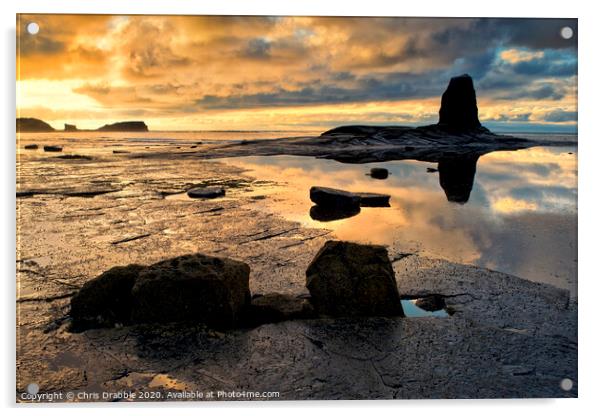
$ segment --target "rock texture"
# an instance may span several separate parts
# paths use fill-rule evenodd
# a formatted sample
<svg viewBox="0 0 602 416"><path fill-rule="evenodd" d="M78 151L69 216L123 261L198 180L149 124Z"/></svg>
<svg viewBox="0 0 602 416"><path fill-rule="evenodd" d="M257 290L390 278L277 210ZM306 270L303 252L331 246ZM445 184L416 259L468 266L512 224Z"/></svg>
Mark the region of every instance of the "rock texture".
<svg viewBox="0 0 602 416"><path fill-rule="evenodd" d="M133 301L132 318L133 322L165 322L184 321L201 322L221 327L232 327L240 318L240 314L250 299L249 284L250 267L241 262L225 258L212 257L201 254L193 254L163 261L150 266L141 271L132 290Z"/></svg>
<svg viewBox="0 0 602 416"><path fill-rule="evenodd" d="M274 323L288 320L316 318L316 314L313 307L308 299L290 295L277 293L271 293L254 297L244 314L243 322L249 326L256 326L269 323Z"/></svg>
<svg viewBox="0 0 602 416"><path fill-rule="evenodd" d="M106 327L111 327L118 323L125 324L130 322L132 299L131 292L139 273L144 267L140 265L131 265L114 267L103 273L97 278L87 282L71 300L71 316L73 320L73 329L77 331L89 328Z"/></svg>
<svg viewBox="0 0 602 416"><path fill-rule="evenodd" d="M317 312L325 315L349 317L358 316L402 316L403 314L395 279L395 275L385 247L372 245L364 245L340 241L328 241L317 254L306 271L306 285L311 295L311 301Z"/></svg>
<svg viewBox="0 0 602 416"><path fill-rule="evenodd" d="M478 117L478 112L476 96L472 78L467 74L451 78L448 86L441 99L441 106L439 112L439 126L456 130L467 131L481 127Z"/></svg>

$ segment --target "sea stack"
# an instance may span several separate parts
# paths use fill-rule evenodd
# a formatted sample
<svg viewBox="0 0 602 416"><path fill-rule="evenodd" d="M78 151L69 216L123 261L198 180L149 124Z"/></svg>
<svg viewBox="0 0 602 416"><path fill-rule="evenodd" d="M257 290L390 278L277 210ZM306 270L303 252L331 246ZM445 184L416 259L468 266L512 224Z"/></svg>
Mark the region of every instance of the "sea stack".
<svg viewBox="0 0 602 416"><path fill-rule="evenodd" d="M472 78L467 74L451 78L446 91L442 94L441 107L439 111L439 126L451 128L455 130L469 130L481 127L478 117L478 110L475 91Z"/></svg>

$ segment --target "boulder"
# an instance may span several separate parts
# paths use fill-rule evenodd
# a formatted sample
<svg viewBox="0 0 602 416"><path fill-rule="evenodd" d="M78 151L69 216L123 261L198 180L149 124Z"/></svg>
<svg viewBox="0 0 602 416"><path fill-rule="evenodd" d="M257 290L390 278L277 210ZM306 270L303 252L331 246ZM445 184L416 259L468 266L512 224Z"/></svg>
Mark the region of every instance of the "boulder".
<svg viewBox="0 0 602 416"><path fill-rule="evenodd" d="M244 315L244 321L247 326L256 326L264 324L296 319L310 319L316 317L313 307L308 299L301 298L289 295L276 293L271 293L263 295L254 296Z"/></svg>
<svg viewBox="0 0 602 416"><path fill-rule="evenodd" d="M138 275L143 266L133 264L122 267L114 267L103 273L98 277L84 284L77 294L71 300L71 316L73 320L72 327L76 331L90 328L111 327L118 323L129 323L132 301L131 291Z"/></svg>
<svg viewBox="0 0 602 416"><path fill-rule="evenodd" d="M45 152L61 152L63 148L61 146L51 145L44 145L43 148Z"/></svg>
<svg viewBox="0 0 602 416"><path fill-rule="evenodd" d="M363 207L390 207L390 195L375 193L356 193L356 195L360 196L360 205Z"/></svg>
<svg viewBox="0 0 602 416"><path fill-rule="evenodd" d="M166 260L144 268L140 273L132 289L132 322L169 322L186 321L204 323L218 327L232 327L240 320L241 314L250 301L249 282L250 267L245 263L225 258L212 257L202 254L192 254Z"/></svg>
<svg viewBox="0 0 602 416"><path fill-rule="evenodd" d="M186 194L191 198L216 198L225 196L225 189L221 187L212 186L208 187L201 187L189 189Z"/></svg>
<svg viewBox="0 0 602 416"><path fill-rule="evenodd" d="M350 210L359 209L361 197L353 193L332 188L312 186L310 190L310 198L316 205L342 210Z"/></svg>
<svg viewBox="0 0 602 416"><path fill-rule="evenodd" d="M306 285L311 295L311 301L317 313L332 316L404 316L401 305L394 272L385 247L373 245L365 245L340 241L328 241L320 250L310 264L306 272Z"/></svg>
<svg viewBox="0 0 602 416"><path fill-rule="evenodd" d="M451 78L446 91L442 94L441 105L439 112L439 121L438 125L441 127L447 127L456 130L469 130L481 127L478 117L478 111L475 91L472 78L467 74Z"/></svg>
<svg viewBox="0 0 602 416"><path fill-rule="evenodd" d="M387 179L389 174L389 173L388 169L384 168L372 168L370 171L370 176L375 179L381 179L379 180Z"/></svg>
<svg viewBox="0 0 602 416"><path fill-rule="evenodd" d="M29 144L24 146L24 149L31 150L35 150L39 148L40 147L36 144Z"/></svg>

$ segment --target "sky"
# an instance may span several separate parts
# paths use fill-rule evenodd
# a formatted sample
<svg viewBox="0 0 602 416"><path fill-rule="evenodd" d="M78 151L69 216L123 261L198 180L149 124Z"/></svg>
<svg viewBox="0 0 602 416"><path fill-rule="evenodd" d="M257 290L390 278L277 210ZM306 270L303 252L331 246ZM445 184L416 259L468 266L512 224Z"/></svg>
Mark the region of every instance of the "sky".
<svg viewBox="0 0 602 416"><path fill-rule="evenodd" d="M37 117L62 130L64 123L75 124L80 128L96 128L111 121L144 120L151 130L323 130L345 124L418 125L437 123L441 96L451 76L469 73L474 79L481 123L495 131L577 131L577 19L391 18L229 16L19 15L17 23L17 109L19 117ZM560 35L562 27L572 27L575 36L567 40ZM33 36L25 30L30 22L39 24L39 32Z"/></svg>

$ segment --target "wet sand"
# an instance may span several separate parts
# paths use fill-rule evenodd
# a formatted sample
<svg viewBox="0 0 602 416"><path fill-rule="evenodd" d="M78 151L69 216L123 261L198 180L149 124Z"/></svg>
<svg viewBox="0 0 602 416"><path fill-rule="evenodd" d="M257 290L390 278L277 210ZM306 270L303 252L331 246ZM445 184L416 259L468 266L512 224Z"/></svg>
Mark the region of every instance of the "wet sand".
<svg viewBox="0 0 602 416"><path fill-rule="evenodd" d="M279 391L281 400L321 398L326 399L475 397L576 397L577 363L576 304L565 290L481 268L390 251L401 297L441 294L455 313L449 318L385 318L290 321L251 329L220 332L200 326L181 325L137 326L72 333L68 331L69 298L84 283L112 266L134 263L147 264L193 252L231 257L248 263L251 268L250 287L253 294L274 292L305 295L305 269L324 242L337 237L330 229L307 228L260 208L261 188L279 186L263 178L253 178L228 163L178 156L186 150L172 148L157 157L138 158L106 151L91 154L93 159L60 159L46 153L19 150L17 173L17 281L17 399L31 382L39 383L41 392L156 391L162 395L153 399L166 400L168 392L197 391ZM198 201L174 196L199 183L226 187L226 198ZM569 393L559 389L561 379L570 378L576 383Z"/></svg>

